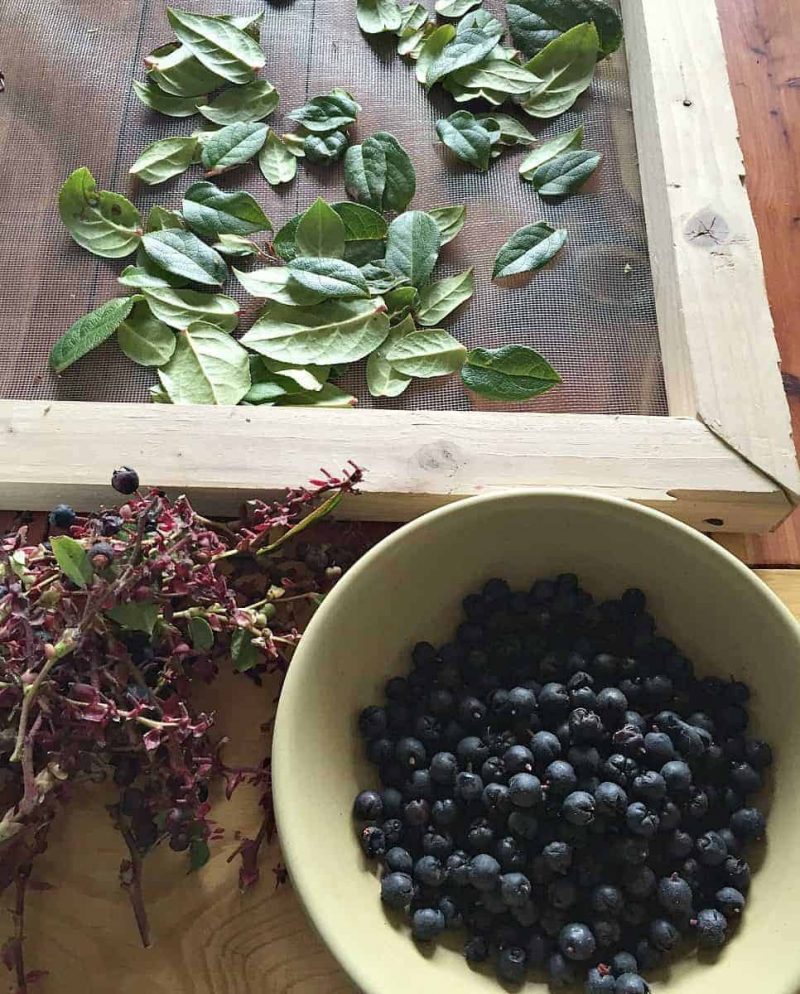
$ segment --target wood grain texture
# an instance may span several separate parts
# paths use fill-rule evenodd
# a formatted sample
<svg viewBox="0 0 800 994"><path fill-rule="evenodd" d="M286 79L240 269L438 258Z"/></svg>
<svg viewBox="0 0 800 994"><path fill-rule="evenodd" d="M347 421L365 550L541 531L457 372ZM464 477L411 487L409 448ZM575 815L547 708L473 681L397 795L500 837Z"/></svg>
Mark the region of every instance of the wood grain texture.
<svg viewBox="0 0 800 994"><path fill-rule="evenodd" d="M0 435L3 439L3 459L0 465L0 507L47 510L60 500L85 509L115 500L109 484L111 468L122 463L137 468L143 485L188 492L197 506L217 514L235 512L242 500L304 478L323 464L333 471L351 458L368 471L362 495L343 506L343 515L398 522L460 497L520 486L582 488L625 497L648 504L703 529L709 520L728 531L759 532L775 526L791 509L779 487L742 460L695 419L597 415L365 411L199 407L154 405L0 401Z"/></svg>
<svg viewBox="0 0 800 994"><path fill-rule="evenodd" d="M800 471L791 435L789 413L781 387L779 358L766 291L757 231L744 184L744 169L715 0L693 0L689 3L657 3L650 0L623 0L631 89L666 382L671 414L695 415L744 458L794 493L800 495Z"/></svg>
<svg viewBox="0 0 800 994"><path fill-rule="evenodd" d="M258 823L257 798L244 787L231 802L217 801L213 814L229 830L224 844L214 844L212 860L199 874L186 875L183 862L168 850L147 858L145 881L155 944L150 950L141 950L126 895L117 886L117 871L122 854L121 844L102 806L107 798L103 786L76 787L72 805L55 824L49 850L38 863L34 879L54 885L54 890L29 895L29 966L52 970L40 994L142 994L253 994L351 994L354 989L310 927L289 886L274 890L270 869L280 856L275 845L263 854L261 884L243 896L236 891L236 868L225 861L235 847L234 829L255 833ZM267 738L258 728L273 711L274 686L258 689L242 678L226 677L216 684L207 704L216 710L219 730L232 733L231 762L258 763L267 749ZM794 614L800 618L800 572L773 570L759 574Z"/></svg>
<svg viewBox="0 0 800 994"><path fill-rule="evenodd" d="M796 53L800 52L800 23L795 6L785 0L717 0L732 90L740 126L741 142L747 173L747 188L760 236L768 292L796 440L800 440L800 327L797 316L800 311L800 282L797 278L796 260L800 257L800 64ZM747 558L753 564L800 565L800 514L796 514L769 536L747 538Z"/></svg>

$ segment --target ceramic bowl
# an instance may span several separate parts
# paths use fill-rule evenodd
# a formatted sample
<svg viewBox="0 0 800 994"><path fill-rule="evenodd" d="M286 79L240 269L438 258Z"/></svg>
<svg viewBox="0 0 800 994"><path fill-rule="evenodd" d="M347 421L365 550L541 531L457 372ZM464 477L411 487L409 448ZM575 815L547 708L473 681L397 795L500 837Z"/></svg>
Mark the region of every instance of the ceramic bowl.
<svg viewBox="0 0 800 994"><path fill-rule="evenodd" d="M278 709L273 752L276 806L281 842L293 883L316 929L356 986L366 994L497 994L501 987L491 974L470 970L455 949L416 947L406 928L383 913L375 868L361 856L351 813L355 793L378 782L365 759L355 720L361 707L382 701L382 687L388 676L408 672L410 648L420 639L441 643L450 637L460 617L460 599L494 575L504 577L516 588L527 588L535 578L571 571L599 598L615 596L632 584L644 589L661 629L694 660L698 673L742 678L752 686L752 731L772 742L777 756L767 796L758 801L770 807L768 841L761 852L744 922L735 938L710 965L690 959L674 964L660 989L676 994L754 994L798 994L800 983L800 643L796 621L755 575L709 539L664 515L623 501L569 492L510 492L459 502L429 514L396 531L362 558L329 595L314 619L291 666Z"/></svg>

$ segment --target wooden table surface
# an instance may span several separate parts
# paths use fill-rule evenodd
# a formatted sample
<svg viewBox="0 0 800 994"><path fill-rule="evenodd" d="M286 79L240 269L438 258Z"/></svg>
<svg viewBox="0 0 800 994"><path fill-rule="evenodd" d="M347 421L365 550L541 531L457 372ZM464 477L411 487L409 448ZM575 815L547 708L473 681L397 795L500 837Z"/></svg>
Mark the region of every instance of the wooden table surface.
<svg viewBox="0 0 800 994"><path fill-rule="evenodd" d="M226 842L214 845L211 863L199 874L185 875L171 852L157 853L147 861L146 893L156 945L148 951L141 950L127 899L116 883L122 845L103 808L103 788L76 787L74 802L52 830L50 849L37 865L36 878L53 886L52 890L29 894L29 967L51 970L40 989L42 994L141 994L263 994L291 991L295 994L335 994L353 989L311 930L289 886L275 890L270 868L280 860L277 845L263 853L261 884L249 893L238 894L236 866L227 864L237 828L252 835L258 828L256 797L243 787L230 803L221 800L214 813L226 830ZM747 183L759 226L770 295L796 429L800 439L800 281L796 274L800 245L800 22L791 13L789 0L719 0L748 173ZM219 730L236 730L232 761L258 761L266 744L260 727L273 708L274 687L258 689L238 678L219 681L206 705L217 711ZM745 538L726 542L751 563L800 564L800 526L796 519L767 540ZM800 618L800 572L767 569L759 574Z"/></svg>

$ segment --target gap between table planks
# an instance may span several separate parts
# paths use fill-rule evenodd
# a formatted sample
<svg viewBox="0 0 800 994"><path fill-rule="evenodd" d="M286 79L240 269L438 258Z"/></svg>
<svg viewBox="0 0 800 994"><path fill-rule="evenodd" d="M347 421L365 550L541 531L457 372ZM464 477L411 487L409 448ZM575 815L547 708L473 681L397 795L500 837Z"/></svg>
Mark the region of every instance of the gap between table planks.
<svg viewBox="0 0 800 994"><path fill-rule="evenodd" d="M37 862L34 879L54 885L54 890L30 893L28 900L28 967L50 969L40 994L142 994L262 994L344 994L355 990L310 927L289 885L275 890L271 869L281 857L275 844L263 852L261 882L244 896L237 891L237 866L226 861L235 848L234 832L237 827L252 837L258 826L257 795L243 786L230 802L218 801L213 813L227 829L225 841L212 845L212 861L198 874L186 875L183 861L165 848L146 859L145 890L155 943L150 950L141 949L126 895L117 886L117 872L122 853L121 842L103 809L106 787L79 787L67 811L54 823L48 852ZM241 677L221 676L208 693L207 705L217 712L219 731L237 729L228 754L231 763L255 764L264 756L265 736L259 728L273 709L274 685L258 689ZM800 571L766 570L758 573L793 613L800 619ZM376 886L376 913L380 913Z"/></svg>

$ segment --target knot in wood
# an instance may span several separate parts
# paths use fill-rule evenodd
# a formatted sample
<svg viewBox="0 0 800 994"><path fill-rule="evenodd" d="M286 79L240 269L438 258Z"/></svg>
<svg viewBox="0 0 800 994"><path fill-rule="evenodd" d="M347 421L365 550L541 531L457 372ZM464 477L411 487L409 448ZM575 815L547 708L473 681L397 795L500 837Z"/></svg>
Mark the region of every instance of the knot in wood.
<svg viewBox="0 0 800 994"><path fill-rule="evenodd" d="M725 244L730 241L731 235L730 227L722 215L710 208L704 208L688 220L684 230L685 237L689 243L699 248L713 249Z"/></svg>

